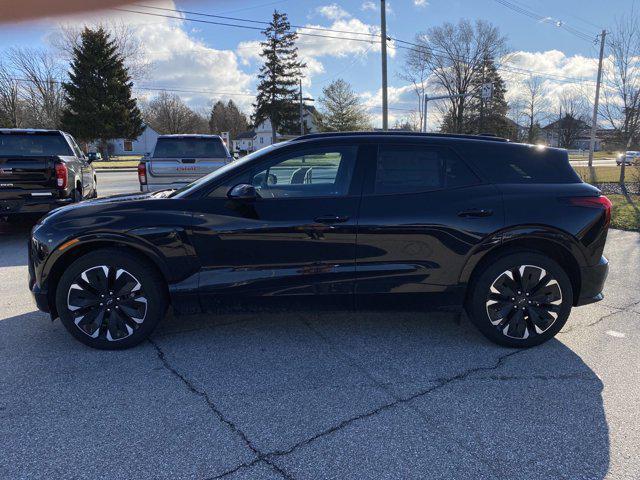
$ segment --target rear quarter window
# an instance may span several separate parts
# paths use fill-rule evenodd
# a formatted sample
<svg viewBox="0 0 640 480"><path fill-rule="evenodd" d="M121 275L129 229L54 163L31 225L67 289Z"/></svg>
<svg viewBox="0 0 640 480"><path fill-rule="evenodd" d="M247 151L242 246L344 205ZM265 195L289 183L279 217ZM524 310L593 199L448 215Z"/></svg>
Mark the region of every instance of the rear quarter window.
<svg viewBox="0 0 640 480"><path fill-rule="evenodd" d="M466 146L461 148L466 159L472 161L476 167L486 178L490 183L578 183L582 181L570 165L566 151L557 149L534 146L513 144L484 145L478 144Z"/></svg>

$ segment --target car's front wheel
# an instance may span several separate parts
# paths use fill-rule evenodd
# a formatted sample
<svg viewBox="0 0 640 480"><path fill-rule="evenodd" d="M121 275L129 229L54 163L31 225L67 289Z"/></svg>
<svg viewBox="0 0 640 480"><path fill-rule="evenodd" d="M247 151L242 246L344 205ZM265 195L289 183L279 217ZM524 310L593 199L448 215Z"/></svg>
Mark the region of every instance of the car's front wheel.
<svg viewBox="0 0 640 480"><path fill-rule="evenodd" d="M498 344L510 347L528 347L538 345L552 338L565 324L571 311L573 295L571 283L565 271L557 262L539 253L522 252L505 255L485 265L472 282L467 309L470 319L486 337Z"/></svg>
<svg viewBox="0 0 640 480"><path fill-rule="evenodd" d="M56 289L56 307L61 320L66 329L76 338L88 346L103 349L119 349L131 347L146 339L165 314L167 304L163 280L155 268L144 259L128 252L111 249L100 249L82 256L73 262L62 275Z"/></svg>

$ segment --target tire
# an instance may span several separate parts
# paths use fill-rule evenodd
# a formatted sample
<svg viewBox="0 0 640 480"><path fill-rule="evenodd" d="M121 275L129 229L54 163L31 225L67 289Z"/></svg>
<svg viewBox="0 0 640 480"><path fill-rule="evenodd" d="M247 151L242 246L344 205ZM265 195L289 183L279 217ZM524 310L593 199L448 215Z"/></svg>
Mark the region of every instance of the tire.
<svg viewBox="0 0 640 480"><path fill-rule="evenodd" d="M83 200L83 195L82 188L80 187L76 187L76 189L74 189L72 199L73 199L73 203L78 203Z"/></svg>
<svg viewBox="0 0 640 480"><path fill-rule="evenodd" d="M132 347L146 339L164 316L167 308L165 283L158 271L143 258L131 253L114 249L100 249L82 256L73 262L65 271L57 285L55 297L58 314L64 326L76 339L93 348L114 350Z"/></svg>
<svg viewBox="0 0 640 480"><path fill-rule="evenodd" d="M524 348L541 344L555 336L565 324L571 311L573 300L572 285L566 273L559 264L545 255L535 252L522 251L505 255L482 267L471 283L466 309L469 317L484 336L502 346Z"/></svg>

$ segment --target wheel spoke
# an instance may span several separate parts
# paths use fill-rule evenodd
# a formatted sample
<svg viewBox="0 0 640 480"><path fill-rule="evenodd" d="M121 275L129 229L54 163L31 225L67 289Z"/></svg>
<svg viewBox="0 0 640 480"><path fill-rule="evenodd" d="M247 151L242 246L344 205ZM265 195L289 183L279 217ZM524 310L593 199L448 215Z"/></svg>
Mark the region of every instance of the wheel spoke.
<svg viewBox="0 0 640 480"><path fill-rule="evenodd" d="M103 323L104 319L104 310L100 308L95 308L91 310L84 316L76 318L75 322L78 327L84 332L95 339L100 333L101 327Z"/></svg>
<svg viewBox="0 0 640 480"><path fill-rule="evenodd" d="M548 329L554 322L556 318L555 318L548 312L544 310L535 307L533 308L529 308L529 316L533 324L536 333L542 333Z"/></svg>
<svg viewBox="0 0 640 480"><path fill-rule="evenodd" d="M547 273L546 272L537 267L532 266L528 265L524 265L519 267L518 272L520 276L522 289L521 291L528 292L540 281L541 276Z"/></svg>

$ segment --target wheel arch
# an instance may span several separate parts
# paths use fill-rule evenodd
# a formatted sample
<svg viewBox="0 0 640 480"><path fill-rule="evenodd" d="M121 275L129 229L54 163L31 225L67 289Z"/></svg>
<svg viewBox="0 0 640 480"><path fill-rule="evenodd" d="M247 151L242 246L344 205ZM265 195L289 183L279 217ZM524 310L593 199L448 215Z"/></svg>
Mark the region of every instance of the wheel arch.
<svg viewBox="0 0 640 480"><path fill-rule="evenodd" d="M538 227L533 230L501 232L501 242L494 242L492 248L485 249L481 255L469 259L460 276L460 282L470 286L485 266L492 263L496 258L520 251L537 252L547 256L557 262L565 271L571 282L573 293L573 305L577 303L582 283L580 266L584 264L585 259L574 238L564 232L547 230L542 230ZM468 288L467 293L472 289Z"/></svg>
<svg viewBox="0 0 640 480"><path fill-rule="evenodd" d="M167 298L170 298L168 291L168 270L160 254L156 252L150 247L135 241L126 237L115 236L109 237L81 239L55 258L50 265L47 266L47 274L46 281L48 286L47 293L47 299L53 319L57 317L57 312L55 299L58 282L66 268L83 255L101 248L116 248L121 251L126 251L140 258L157 271L160 276L164 281L164 287L166 291Z"/></svg>

